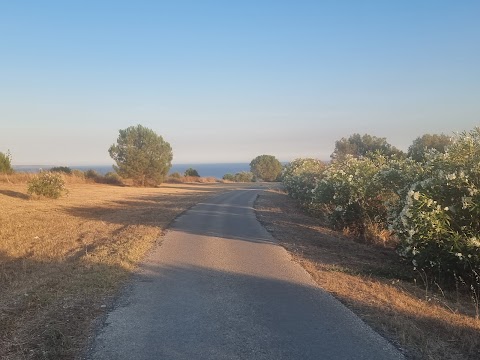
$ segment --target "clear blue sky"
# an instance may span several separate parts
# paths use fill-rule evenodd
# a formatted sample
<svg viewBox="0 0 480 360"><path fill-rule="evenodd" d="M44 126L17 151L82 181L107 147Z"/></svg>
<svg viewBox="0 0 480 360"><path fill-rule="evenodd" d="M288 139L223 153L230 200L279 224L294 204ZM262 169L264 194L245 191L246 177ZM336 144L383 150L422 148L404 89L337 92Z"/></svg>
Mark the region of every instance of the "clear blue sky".
<svg viewBox="0 0 480 360"><path fill-rule="evenodd" d="M365 0L359 1L279 1L179 1L20 1L0 0L0 151L11 150L14 164L94 165L111 163L107 149L116 140L119 129L138 124L150 127L172 144L175 163L214 162L248 162L259 154L273 154L283 161L305 156L328 159L336 140L356 132L385 137L394 145L405 150L413 139L423 134L468 130L480 124L480 1Z"/></svg>

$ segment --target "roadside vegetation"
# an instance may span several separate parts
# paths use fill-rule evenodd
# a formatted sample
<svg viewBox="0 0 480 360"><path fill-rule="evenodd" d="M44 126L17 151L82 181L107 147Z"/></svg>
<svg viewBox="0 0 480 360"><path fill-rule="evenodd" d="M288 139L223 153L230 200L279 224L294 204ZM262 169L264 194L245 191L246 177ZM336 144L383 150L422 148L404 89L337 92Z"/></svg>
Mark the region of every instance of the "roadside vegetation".
<svg viewBox="0 0 480 360"><path fill-rule="evenodd" d="M253 159L250 164L250 170L257 180L270 182L279 180L282 170L282 166L278 159L271 155L260 155Z"/></svg>
<svg viewBox="0 0 480 360"><path fill-rule="evenodd" d="M394 247L365 243L351 236L347 236L330 228L320 219L308 213L300 206L298 201L288 196L284 191L270 191L260 194L255 205L258 219L290 253L295 261L304 267L321 287L332 294L378 332L388 339L411 359L476 360L480 358L480 321L475 319L475 304L467 292L461 290L441 288L434 284L430 286L423 273L412 269L412 265L400 261Z"/></svg>
<svg viewBox="0 0 480 360"><path fill-rule="evenodd" d="M119 130L119 135L116 144L111 145L108 151L110 155L115 162L114 168L117 174L123 178L131 179L136 186L156 186L162 183L170 170L173 157L172 149L170 144L152 130L141 125L136 125L123 130Z"/></svg>
<svg viewBox="0 0 480 360"><path fill-rule="evenodd" d="M463 316L464 326L469 332L463 333L459 324L444 333L451 337L452 349L460 351L462 355L472 359L480 357L480 322L479 318L480 284L480 128L447 139L443 136L426 135L415 140L406 155L388 144L385 140L366 135L362 136L357 134L337 142L329 165L314 159L297 159L285 167L283 174L283 182L289 195L323 226L327 226L374 248L391 249L389 257L404 268L402 272L393 276L393 281L404 280L402 287L408 296L416 292L404 284L416 285L424 291L424 300L430 305L432 298L439 297L438 306L443 306L443 311ZM438 358L443 350L434 350L427 344L423 344L425 348L424 356ZM451 317L431 315L435 322L443 323ZM385 267L379 266L381 272L388 272L395 268L390 261ZM349 277L357 270L348 265L346 272ZM399 308L393 311L396 317L407 309ZM336 262L343 273L346 264ZM376 277L377 269L371 274Z"/></svg>
<svg viewBox="0 0 480 360"><path fill-rule="evenodd" d="M223 176L223 180L227 182L254 182L255 180L253 173L249 172L238 172L240 173L232 174L228 173Z"/></svg>

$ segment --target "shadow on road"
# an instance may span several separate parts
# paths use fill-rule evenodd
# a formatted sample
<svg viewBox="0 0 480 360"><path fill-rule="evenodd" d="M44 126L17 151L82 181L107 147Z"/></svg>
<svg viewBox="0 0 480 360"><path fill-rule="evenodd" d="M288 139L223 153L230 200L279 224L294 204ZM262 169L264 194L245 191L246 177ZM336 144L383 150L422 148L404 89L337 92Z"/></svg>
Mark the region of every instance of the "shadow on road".
<svg viewBox="0 0 480 360"><path fill-rule="evenodd" d="M386 342L373 332L331 297L315 288L302 284L193 266L162 266L144 265L127 292L118 300L117 305L107 320L108 325L101 330L95 345L95 351L89 354L89 359L152 359L156 358L175 359L368 359L396 359L395 352L390 349L385 350Z"/></svg>

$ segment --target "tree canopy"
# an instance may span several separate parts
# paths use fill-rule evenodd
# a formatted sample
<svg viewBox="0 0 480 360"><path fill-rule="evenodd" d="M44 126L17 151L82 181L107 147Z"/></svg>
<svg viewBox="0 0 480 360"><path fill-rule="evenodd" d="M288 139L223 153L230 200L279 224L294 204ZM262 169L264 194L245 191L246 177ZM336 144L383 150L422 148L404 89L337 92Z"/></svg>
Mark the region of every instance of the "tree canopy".
<svg viewBox="0 0 480 360"><path fill-rule="evenodd" d="M112 145L109 149L109 153L116 163L115 170L122 178L131 178L136 185L146 186L147 185L158 185L163 181L171 167L171 162L173 157L171 145L152 130L140 125L129 127L123 130L119 130L119 135L117 139L117 143Z"/></svg>
<svg viewBox="0 0 480 360"><path fill-rule="evenodd" d="M184 176L186 177L190 176L191 177L200 177L200 176L197 170L190 167L191 168L189 168L185 171Z"/></svg>
<svg viewBox="0 0 480 360"><path fill-rule="evenodd" d="M257 179L261 179L265 181L274 181L278 179L281 173L282 169L282 165L274 156L270 155L260 155L251 161L250 165L251 171Z"/></svg>
<svg viewBox="0 0 480 360"><path fill-rule="evenodd" d="M429 149L434 149L439 152L444 153L448 145L449 145L453 142L450 137L444 134L424 134L424 135L415 139L412 144L408 149L407 155L413 159L420 162L425 160L425 156Z"/></svg>
<svg viewBox="0 0 480 360"><path fill-rule="evenodd" d="M366 156L369 153L377 152L386 156L403 155L402 151L396 148L387 142L386 138L382 138L366 134L362 135L356 133L347 138L343 138L340 140L336 141L334 151L331 155L332 160L342 160L348 155L358 158Z"/></svg>

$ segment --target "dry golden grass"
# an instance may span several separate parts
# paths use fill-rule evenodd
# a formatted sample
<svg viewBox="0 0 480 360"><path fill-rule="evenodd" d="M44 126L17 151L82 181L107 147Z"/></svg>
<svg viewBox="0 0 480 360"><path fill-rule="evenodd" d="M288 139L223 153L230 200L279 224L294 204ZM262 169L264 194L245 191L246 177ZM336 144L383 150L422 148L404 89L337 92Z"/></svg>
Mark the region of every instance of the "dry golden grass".
<svg viewBox="0 0 480 360"><path fill-rule="evenodd" d="M365 321L405 351L410 359L480 359L480 321L475 318L475 308L468 292L461 293L453 291L448 292L444 289L426 289L408 264L402 264L392 248L358 243L340 234L321 226L317 220L308 216L298 208L296 202L289 198L284 193L268 191L259 197L256 204L258 218L293 256L312 276L321 287L330 292L350 308ZM417 286L413 280L418 279Z"/></svg>
<svg viewBox="0 0 480 360"><path fill-rule="evenodd" d="M56 200L31 200L26 193L26 182L31 175L27 174L15 179L18 184L0 183L0 359L71 359L79 356L79 351L84 347L94 319L103 313L121 284L131 273L135 266L174 218L189 207L211 195L236 186L217 184L164 185L160 188L142 188L120 187L96 184L75 184L67 179L69 196Z"/></svg>
<svg viewBox="0 0 480 360"><path fill-rule="evenodd" d="M185 183L215 183L220 182L219 180L214 177L204 177L186 176L182 176L180 177L168 177L167 180L168 183L178 183L176 184Z"/></svg>

